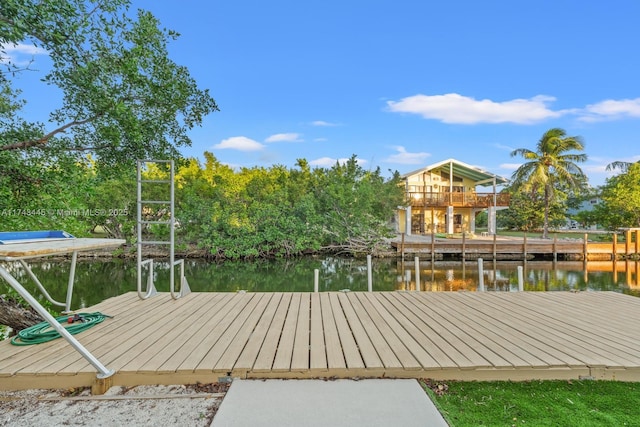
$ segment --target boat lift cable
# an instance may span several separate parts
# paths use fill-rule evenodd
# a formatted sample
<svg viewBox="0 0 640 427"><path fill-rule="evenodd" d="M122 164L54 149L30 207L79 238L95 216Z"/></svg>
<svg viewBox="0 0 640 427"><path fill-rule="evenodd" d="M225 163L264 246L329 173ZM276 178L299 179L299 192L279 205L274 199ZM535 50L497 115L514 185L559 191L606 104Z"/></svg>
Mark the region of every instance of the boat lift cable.
<svg viewBox="0 0 640 427"><path fill-rule="evenodd" d="M51 327L48 322L42 322L19 331L18 334L10 340L13 345L23 346L44 343L61 337L60 333ZM113 317L99 312L91 313L79 313L57 317L56 319L72 336L92 327L108 318Z"/></svg>

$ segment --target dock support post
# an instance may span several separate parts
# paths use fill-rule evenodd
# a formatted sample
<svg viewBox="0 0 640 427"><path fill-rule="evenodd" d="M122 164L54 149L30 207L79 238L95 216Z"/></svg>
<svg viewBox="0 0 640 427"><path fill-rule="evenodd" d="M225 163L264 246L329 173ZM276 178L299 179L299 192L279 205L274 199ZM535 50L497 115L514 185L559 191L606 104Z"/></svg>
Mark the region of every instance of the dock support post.
<svg viewBox="0 0 640 427"><path fill-rule="evenodd" d="M613 235L612 252L612 260L617 260L617 232L614 231Z"/></svg>
<svg viewBox="0 0 640 427"><path fill-rule="evenodd" d="M477 263L478 261L478 289L481 293L485 291L484 282L483 260L482 258L478 258Z"/></svg>
<svg viewBox="0 0 640 427"><path fill-rule="evenodd" d="M497 233L494 233L493 236L493 259L496 260L497 258Z"/></svg>
<svg viewBox="0 0 640 427"><path fill-rule="evenodd" d="M419 257L417 256L414 258L415 270L416 291L420 291L421 290L420 279L420 272Z"/></svg>
<svg viewBox="0 0 640 427"><path fill-rule="evenodd" d="M588 257L588 233L585 233L584 235L583 254L583 260L586 261L587 261Z"/></svg>
<svg viewBox="0 0 640 427"><path fill-rule="evenodd" d="M524 283L523 266L517 266L518 289L520 292L524 291Z"/></svg>
<svg viewBox="0 0 640 427"><path fill-rule="evenodd" d="M631 232L630 230L626 230L625 233L625 256L628 256L630 253L631 236Z"/></svg>
<svg viewBox="0 0 640 427"><path fill-rule="evenodd" d="M523 259L526 260L527 258L527 236L526 231L523 236Z"/></svg>
<svg viewBox="0 0 640 427"><path fill-rule="evenodd" d="M410 270L406 270L405 273L405 290L410 290L411 275L411 271Z"/></svg>
<svg viewBox="0 0 640 427"><path fill-rule="evenodd" d="M368 288L368 292L372 292L373 290L372 277L372 262L371 255L367 255L367 272Z"/></svg>
<svg viewBox="0 0 640 427"><path fill-rule="evenodd" d="M433 263L435 260L435 224L433 224L433 220L432 219L431 236L431 262ZM433 216L433 211L432 213L432 218Z"/></svg>
<svg viewBox="0 0 640 427"><path fill-rule="evenodd" d="M91 389L91 394L95 396L100 395L104 395L113 385L113 377L112 376L105 378L96 378L92 384Z"/></svg>
<svg viewBox="0 0 640 427"><path fill-rule="evenodd" d="M462 261L464 262L466 258L466 234L464 230L462 233Z"/></svg>
<svg viewBox="0 0 640 427"><path fill-rule="evenodd" d="M319 292L319 269L314 269L314 292L317 293Z"/></svg>
<svg viewBox="0 0 640 427"><path fill-rule="evenodd" d="M553 248L553 259L554 263L557 262L557 235L558 234L554 233Z"/></svg>

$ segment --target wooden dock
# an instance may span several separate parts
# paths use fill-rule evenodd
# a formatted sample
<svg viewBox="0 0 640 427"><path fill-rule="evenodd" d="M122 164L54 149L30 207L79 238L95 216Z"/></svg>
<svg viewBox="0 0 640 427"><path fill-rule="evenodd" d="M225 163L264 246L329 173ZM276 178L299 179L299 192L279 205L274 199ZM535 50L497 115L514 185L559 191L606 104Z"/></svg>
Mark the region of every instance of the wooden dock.
<svg viewBox="0 0 640 427"><path fill-rule="evenodd" d="M473 238L439 238L432 236L407 236L406 241L402 239L397 239L391 242L391 246L397 251L398 255L407 254L422 256L433 256L438 259L460 259L471 258L523 260L529 259L598 260L622 260L640 256L640 231L634 229L633 233L626 233L626 241L619 244L615 234L613 242L607 243L589 241L587 233L582 239L560 240L555 237L551 239L529 238L525 237L521 238L489 236L477 236Z"/></svg>
<svg viewBox="0 0 640 427"><path fill-rule="evenodd" d="M164 292L144 302L134 292L109 299L83 312L97 311L114 316L75 337L115 374L109 378L109 385L176 384L217 382L221 377L261 378L374 377L476 380L577 379L583 377L640 382L640 298L609 292L531 292L511 293L489 292L377 292L279 293L193 293L176 301ZM96 371L62 339L46 343L30 346L13 346L8 341L0 342L0 389L63 388L96 385Z"/></svg>

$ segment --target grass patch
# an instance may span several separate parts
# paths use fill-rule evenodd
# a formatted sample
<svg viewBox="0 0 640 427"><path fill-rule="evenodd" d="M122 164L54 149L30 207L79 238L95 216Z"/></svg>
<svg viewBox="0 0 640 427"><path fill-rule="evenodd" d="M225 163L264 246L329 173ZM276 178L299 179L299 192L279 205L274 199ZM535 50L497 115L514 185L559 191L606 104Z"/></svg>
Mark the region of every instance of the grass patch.
<svg viewBox="0 0 640 427"><path fill-rule="evenodd" d="M584 238L585 231L559 231L549 230L549 238L553 240L554 236L558 239L572 239L583 240ZM596 233L587 231L588 239L589 241L602 242L612 242L613 238L611 233L606 233L600 232ZM502 236L522 238L524 237L525 233L521 231L503 230L498 230L498 236ZM526 234L528 238L542 238L542 231L541 231L527 232ZM624 234L618 234L617 242L624 242Z"/></svg>
<svg viewBox="0 0 640 427"><path fill-rule="evenodd" d="M534 426L538 427L551 426L640 426L640 383L601 381L575 381L484 382L452 382L444 384L421 382L444 417L452 427L509 426Z"/></svg>

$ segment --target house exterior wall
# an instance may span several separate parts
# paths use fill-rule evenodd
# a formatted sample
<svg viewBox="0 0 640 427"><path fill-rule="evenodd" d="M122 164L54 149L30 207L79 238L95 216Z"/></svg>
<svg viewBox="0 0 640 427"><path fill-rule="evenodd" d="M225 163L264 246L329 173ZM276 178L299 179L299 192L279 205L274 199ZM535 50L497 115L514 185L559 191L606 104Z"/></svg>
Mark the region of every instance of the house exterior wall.
<svg viewBox="0 0 640 427"><path fill-rule="evenodd" d="M402 181L405 188L407 203L410 207L405 228L399 228L399 231L409 234L429 234L433 232L451 234L464 232L469 233L475 233L475 218L478 213L493 207L507 207L509 203L509 195L495 193L495 175L484 172L478 175L478 170L451 159L463 176L455 173L453 167L445 162L435 165L433 169L426 168L404 176ZM486 185L492 178L494 183L492 191L482 192L477 192L476 187L480 184ZM495 234L495 223L491 228ZM468 176L478 178L477 182Z"/></svg>

